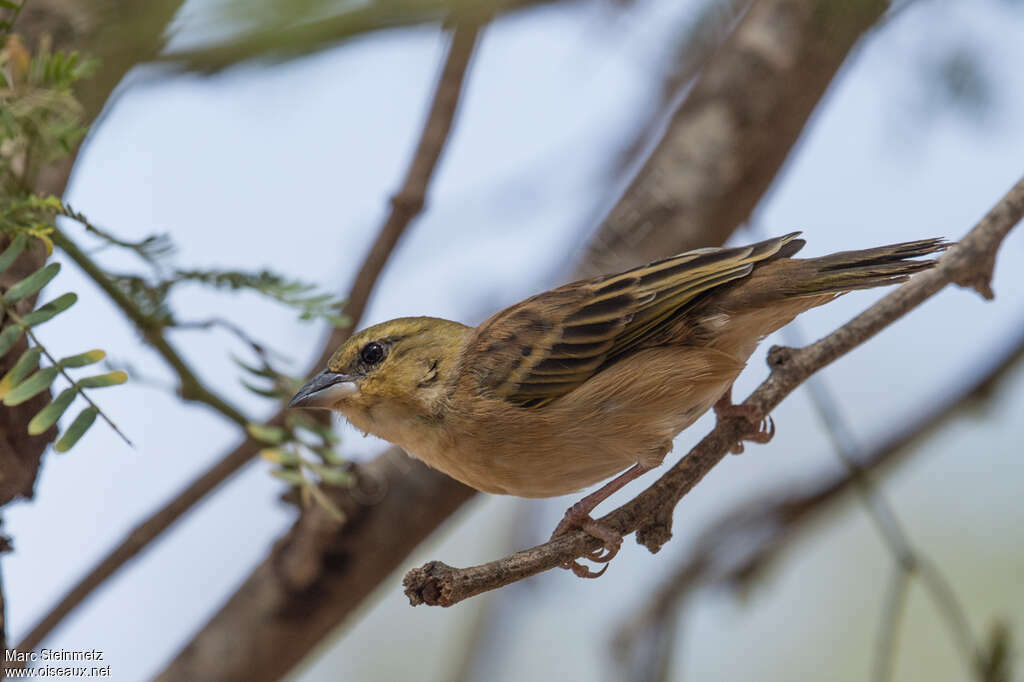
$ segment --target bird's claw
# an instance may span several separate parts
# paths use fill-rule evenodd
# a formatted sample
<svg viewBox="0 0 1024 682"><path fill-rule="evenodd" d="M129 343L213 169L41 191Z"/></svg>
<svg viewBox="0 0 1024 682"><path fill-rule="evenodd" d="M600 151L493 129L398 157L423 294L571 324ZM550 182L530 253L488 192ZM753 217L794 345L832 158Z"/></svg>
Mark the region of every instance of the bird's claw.
<svg viewBox="0 0 1024 682"><path fill-rule="evenodd" d="M742 433L738 441L729 449L732 454L740 454L744 452L743 442L747 441L761 444L770 442L775 434L775 425L771 417L763 414L760 408L752 405L734 405L726 396L714 406L715 413L719 420L734 418L740 418L745 420L750 424L750 428Z"/></svg>
<svg viewBox="0 0 1024 682"><path fill-rule="evenodd" d="M621 534L591 518L589 514L573 507L568 510L550 538L556 538L575 528L579 528L590 535L602 541L603 546L582 556L588 560L606 565L599 571L593 571L576 560L563 563L561 567L571 571L580 578L597 578L604 574L608 568L608 564L617 554L621 546L623 539Z"/></svg>

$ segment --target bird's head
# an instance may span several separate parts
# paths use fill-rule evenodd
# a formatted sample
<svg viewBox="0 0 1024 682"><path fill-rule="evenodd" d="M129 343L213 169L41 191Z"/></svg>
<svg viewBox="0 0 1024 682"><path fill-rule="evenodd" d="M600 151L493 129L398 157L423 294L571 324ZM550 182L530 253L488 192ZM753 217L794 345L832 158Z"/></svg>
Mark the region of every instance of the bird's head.
<svg viewBox="0 0 1024 682"><path fill-rule="evenodd" d="M422 412L431 408L448 389L467 333L471 329L458 323L431 317L397 318L368 328L353 335L332 354L325 370L315 376L298 391L289 403L289 407L322 408L340 412L354 422L373 418L373 410Z"/></svg>

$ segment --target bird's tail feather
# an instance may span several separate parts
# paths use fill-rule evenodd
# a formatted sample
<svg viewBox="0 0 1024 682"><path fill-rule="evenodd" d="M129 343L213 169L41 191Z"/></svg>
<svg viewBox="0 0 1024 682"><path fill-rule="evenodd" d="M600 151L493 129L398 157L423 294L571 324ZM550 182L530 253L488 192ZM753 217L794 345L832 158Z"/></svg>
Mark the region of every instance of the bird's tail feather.
<svg viewBox="0 0 1024 682"><path fill-rule="evenodd" d="M932 238L861 250L841 252L800 261L800 275L791 278L788 283L794 288L786 293L790 295L809 295L841 292L885 286L903 282L913 274L934 267L936 260L912 260L919 257L943 251L951 244L940 238Z"/></svg>

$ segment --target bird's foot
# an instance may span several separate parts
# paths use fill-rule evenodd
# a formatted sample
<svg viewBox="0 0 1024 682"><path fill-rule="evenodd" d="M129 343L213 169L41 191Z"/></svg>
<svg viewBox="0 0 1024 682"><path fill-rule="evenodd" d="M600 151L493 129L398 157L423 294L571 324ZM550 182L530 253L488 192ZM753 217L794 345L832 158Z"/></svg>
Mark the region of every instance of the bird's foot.
<svg viewBox="0 0 1024 682"><path fill-rule="evenodd" d="M774 423L770 416L764 415L761 409L752 405L736 405L732 403L730 393L729 391L714 405L715 416L720 420L738 418L745 420L749 425L748 429L741 434L740 438L729 450L734 454L741 454L744 450L743 441L758 443L768 443L773 437L775 433Z"/></svg>
<svg viewBox="0 0 1024 682"><path fill-rule="evenodd" d="M603 542L602 547L583 556L596 563L602 563L606 565L599 571L593 571L576 560L563 563L561 567L571 571L580 578L597 578L604 574L608 567L608 563L616 556L621 546L623 539L622 535L613 529L594 520L590 515L590 509L578 503L569 508L551 536L552 540L576 528L580 529Z"/></svg>

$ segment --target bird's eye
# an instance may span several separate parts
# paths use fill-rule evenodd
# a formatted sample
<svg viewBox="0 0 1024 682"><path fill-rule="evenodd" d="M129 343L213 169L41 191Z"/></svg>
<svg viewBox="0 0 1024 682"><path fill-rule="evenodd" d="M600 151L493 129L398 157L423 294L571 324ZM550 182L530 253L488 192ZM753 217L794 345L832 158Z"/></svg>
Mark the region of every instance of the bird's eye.
<svg viewBox="0 0 1024 682"><path fill-rule="evenodd" d="M382 344L378 342L370 342L363 347L360 351L360 358L362 362L368 365L375 365L381 362L385 356L385 350Z"/></svg>

